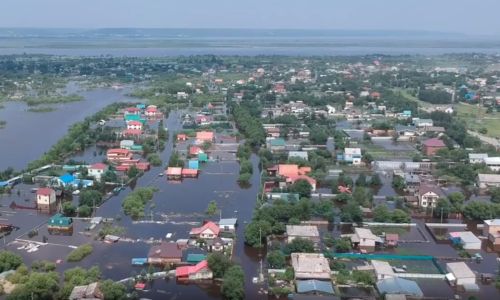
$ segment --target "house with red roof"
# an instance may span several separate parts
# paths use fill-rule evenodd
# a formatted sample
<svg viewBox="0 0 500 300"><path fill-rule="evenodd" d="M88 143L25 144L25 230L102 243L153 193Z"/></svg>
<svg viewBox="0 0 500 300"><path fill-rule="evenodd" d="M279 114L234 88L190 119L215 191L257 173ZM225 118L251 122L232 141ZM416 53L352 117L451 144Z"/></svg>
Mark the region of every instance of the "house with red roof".
<svg viewBox="0 0 500 300"><path fill-rule="evenodd" d="M201 131L196 133L196 143L198 144L202 144L206 142L213 143L215 138L214 133L213 131Z"/></svg>
<svg viewBox="0 0 500 300"><path fill-rule="evenodd" d="M437 138L432 138L427 140L426 140L422 143L423 147L423 151L425 155L430 156L437 154L435 153L441 149L447 148L443 141Z"/></svg>
<svg viewBox="0 0 500 300"><path fill-rule="evenodd" d="M149 105L146 109L145 111L145 115L148 117L156 117L160 115L161 115L161 113L158 109L157 106L153 105Z"/></svg>
<svg viewBox="0 0 500 300"><path fill-rule="evenodd" d="M40 188L37 190L36 197L37 209L42 210L50 210L56 203L56 191L50 188Z"/></svg>
<svg viewBox="0 0 500 300"><path fill-rule="evenodd" d="M273 91L276 93L282 94L286 93L286 87L284 83L280 82L274 84Z"/></svg>
<svg viewBox="0 0 500 300"><path fill-rule="evenodd" d="M143 125L142 122L136 121L128 121L127 124L127 129L130 130L141 130L143 129Z"/></svg>
<svg viewBox="0 0 500 300"><path fill-rule="evenodd" d="M184 168L178 167L168 167L165 173L166 173L167 179L172 180L180 180L182 177L182 169Z"/></svg>
<svg viewBox="0 0 500 300"><path fill-rule="evenodd" d="M284 178L287 184L293 184L299 180L304 180L308 182L311 186L313 191L316 190L316 186L317 184L316 180L311 177L307 175L311 172L311 167L300 167L295 164L280 164L276 167L268 169L268 173L272 174L272 170L276 170L276 175Z"/></svg>
<svg viewBox="0 0 500 300"><path fill-rule="evenodd" d="M109 149L107 152L107 159L112 162L117 162L125 160L129 160L131 159L133 155L131 151L127 149L123 149L115 148L113 149Z"/></svg>
<svg viewBox="0 0 500 300"><path fill-rule="evenodd" d="M177 141L186 141L188 138L189 137L185 134L179 133L176 138L177 138Z"/></svg>
<svg viewBox="0 0 500 300"><path fill-rule="evenodd" d="M197 154L204 153L202 149L198 146L190 146L189 151L189 155L192 156L197 156L199 155Z"/></svg>
<svg viewBox="0 0 500 300"><path fill-rule="evenodd" d="M125 107L124 114L127 115L131 114L140 115L141 111L139 108L135 107L127 107L126 109Z"/></svg>
<svg viewBox="0 0 500 300"><path fill-rule="evenodd" d="M213 279L213 274L208 265L207 260L202 260L202 261L193 266L184 266L176 268L176 278L179 280L194 280Z"/></svg>
<svg viewBox="0 0 500 300"><path fill-rule="evenodd" d="M207 115L197 115L195 119L195 123L202 126L209 125L214 121L214 120L213 116Z"/></svg>
<svg viewBox="0 0 500 300"><path fill-rule="evenodd" d="M102 163L97 163L90 165L88 168L88 175L94 178L95 180L100 181L101 179L101 177L109 168L106 164Z"/></svg>
<svg viewBox="0 0 500 300"><path fill-rule="evenodd" d="M211 239L217 238L220 232L220 229L218 225L211 221L207 221L203 226L195 228L192 228L190 232L190 236L194 238Z"/></svg>

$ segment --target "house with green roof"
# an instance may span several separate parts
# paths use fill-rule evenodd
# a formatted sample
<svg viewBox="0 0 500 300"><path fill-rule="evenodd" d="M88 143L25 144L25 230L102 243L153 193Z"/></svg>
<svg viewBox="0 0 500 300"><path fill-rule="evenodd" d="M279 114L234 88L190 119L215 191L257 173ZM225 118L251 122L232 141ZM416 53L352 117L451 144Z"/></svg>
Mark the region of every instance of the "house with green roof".
<svg viewBox="0 0 500 300"><path fill-rule="evenodd" d="M73 228L73 219L69 217L66 217L59 213L51 217L48 222L48 230L51 231L71 231Z"/></svg>

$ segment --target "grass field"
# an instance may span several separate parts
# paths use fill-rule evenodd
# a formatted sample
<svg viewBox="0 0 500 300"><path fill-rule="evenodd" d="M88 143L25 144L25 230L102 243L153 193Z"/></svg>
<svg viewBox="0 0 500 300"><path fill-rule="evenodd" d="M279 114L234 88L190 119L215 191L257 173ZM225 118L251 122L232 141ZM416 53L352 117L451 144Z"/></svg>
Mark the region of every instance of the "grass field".
<svg viewBox="0 0 500 300"><path fill-rule="evenodd" d="M460 103L456 107L458 117L466 122L468 129L478 131L482 128L486 128L487 132L485 135L492 137L500 137L500 113L497 112L493 113L486 113L486 109L482 107Z"/></svg>

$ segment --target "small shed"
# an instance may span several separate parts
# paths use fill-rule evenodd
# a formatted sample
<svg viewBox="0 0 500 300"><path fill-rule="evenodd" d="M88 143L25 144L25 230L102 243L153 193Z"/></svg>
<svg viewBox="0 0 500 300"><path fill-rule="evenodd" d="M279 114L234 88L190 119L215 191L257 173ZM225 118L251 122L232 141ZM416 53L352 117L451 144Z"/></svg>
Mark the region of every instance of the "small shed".
<svg viewBox="0 0 500 300"><path fill-rule="evenodd" d="M391 247L397 247L399 239L399 235L397 234L388 233L385 237L385 245Z"/></svg>
<svg viewBox="0 0 500 300"><path fill-rule="evenodd" d="M189 160L188 164L188 168L191 169L193 169L198 170L199 168L199 161L197 160Z"/></svg>
<svg viewBox="0 0 500 300"><path fill-rule="evenodd" d="M335 294L331 281L309 280L298 280L296 281L297 293L306 294L316 294L329 295L333 295Z"/></svg>
<svg viewBox="0 0 500 300"><path fill-rule="evenodd" d="M181 179L182 177L182 168L178 167L169 167L166 172L167 178L168 179Z"/></svg>
<svg viewBox="0 0 500 300"><path fill-rule="evenodd" d="M454 276L447 276L450 283L458 285L471 284L476 284L476 275L465 262L454 262L452 263L446 263L446 270ZM451 280L449 279L454 278Z"/></svg>
<svg viewBox="0 0 500 300"><path fill-rule="evenodd" d="M202 163L204 163L208 162L208 155L205 153L198 153L198 161Z"/></svg>
<svg viewBox="0 0 500 300"><path fill-rule="evenodd" d="M423 297L424 295L418 284L414 281L396 277L392 277L394 278L389 278L381 280L376 283L377 288L380 294L399 294L406 295L419 298Z"/></svg>
<svg viewBox="0 0 500 300"><path fill-rule="evenodd" d="M196 264L206 259L206 254L203 254L191 253L187 255L186 262L192 264Z"/></svg>

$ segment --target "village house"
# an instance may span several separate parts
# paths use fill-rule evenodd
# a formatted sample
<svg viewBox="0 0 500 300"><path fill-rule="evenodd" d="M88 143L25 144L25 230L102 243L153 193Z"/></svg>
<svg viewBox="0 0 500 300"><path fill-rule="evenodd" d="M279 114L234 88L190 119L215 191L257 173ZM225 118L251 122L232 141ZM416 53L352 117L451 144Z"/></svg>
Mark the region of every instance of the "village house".
<svg viewBox="0 0 500 300"><path fill-rule="evenodd" d="M289 151L288 155L288 159L295 159L293 158L301 159L307 161L308 159L308 152L306 151Z"/></svg>
<svg viewBox="0 0 500 300"><path fill-rule="evenodd" d="M385 261L375 260L371 260L371 264L375 273L377 280L381 280L391 278L398 277L389 263Z"/></svg>
<svg viewBox="0 0 500 300"><path fill-rule="evenodd" d="M148 117L156 117L161 115L161 112L159 112L157 106L153 105L149 105L146 109L145 111L145 115Z"/></svg>
<svg viewBox="0 0 500 300"><path fill-rule="evenodd" d="M394 300L417 299L424 298L424 294L419 286L417 282L398 277L389 278L380 280L376 283L377 289L381 295L385 295L385 300Z"/></svg>
<svg viewBox="0 0 500 300"><path fill-rule="evenodd" d="M459 245L463 247L463 249L468 250L480 250L481 248L481 240L475 236L472 232L468 231L463 231L461 232L450 232L449 235L450 239L454 245Z"/></svg>
<svg viewBox="0 0 500 300"><path fill-rule="evenodd" d="M488 238L488 240L492 242L494 246L496 246L500 245L500 219L492 219L488 220L484 220L483 235Z"/></svg>
<svg viewBox="0 0 500 300"><path fill-rule="evenodd" d="M396 247L398 246L399 238L399 234L393 233L388 233L385 235L384 242L385 246L390 247Z"/></svg>
<svg viewBox="0 0 500 300"><path fill-rule="evenodd" d="M409 140L416 136L417 134L417 129L413 126L406 126L398 124L395 127L395 131L397 135L399 140Z"/></svg>
<svg viewBox="0 0 500 300"><path fill-rule="evenodd" d="M148 256L148 263L153 264L159 264L163 265L170 264L177 264L181 262L183 254L182 255L182 250L176 243L170 242L163 242L159 245L155 245L151 247Z"/></svg>
<svg viewBox="0 0 500 300"><path fill-rule="evenodd" d="M139 121L131 121L127 122L127 129L130 130L142 130L143 126L143 124Z"/></svg>
<svg viewBox="0 0 500 300"><path fill-rule="evenodd" d="M178 100L180 100L187 99L189 95L190 94L188 94L185 92L180 91L178 92L177 92L176 96Z"/></svg>
<svg viewBox="0 0 500 300"><path fill-rule="evenodd" d="M484 162L490 170L496 172L500 171L500 157L487 157L483 159Z"/></svg>
<svg viewBox="0 0 500 300"><path fill-rule="evenodd" d="M350 238L352 243L355 248L359 248L361 252L365 253L368 252L373 252L377 246L382 244L383 242L381 238L373 234L370 229L357 227L353 229L355 230L354 234L342 235Z"/></svg>
<svg viewBox="0 0 500 300"><path fill-rule="evenodd" d="M437 138L433 138L426 140L422 143L423 147L423 151L425 155L429 156L433 156L434 155L440 150L446 148L446 146L443 141Z"/></svg>
<svg viewBox="0 0 500 300"><path fill-rule="evenodd" d="M88 285L76 286L73 289L69 297L69 300L77 300L86 299L91 300L104 299L104 295L100 289L99 286L99 282L95 282Z"/></svg>
<svg viewBox="0 0 500 300"><path fill-rule="evenodd" d="M455 262L446 264L446 269L452 276L447 275L448 280L453 284L458 285L456 286L461 286L469 284L476 284L476 276L469 266L464 262Z"/></svg>
<svg viewBox="0 0 500 300"><path fill-rule="evenodd" d="M186 134L180 133L176 136L177 141L185 141L189 138L188 137Z"/></svg>
<svg viewBox="0 0 500 300"><path fill-rule="evenodd" d="M468 155L469 159L469 163L474 164L479 164L484 163L484 159L488 157L488 154L486 153L469 153Z"/></svg>
<svg viewBox="0 0 500 300"><path fill-rule="evenodd" d="M478 174L478 176L477 183L480 189L485 190L496 187L496 188L500 187L500 175L496 174Z"/></svg>
<svg viewBox="0 0 500 300"><path fill-rule="evenodd" d="M324 281L312 279L310 280L297 280L296 282L297 294L314 295L318 295L318 299L323 299L323 296L334 295L335 293L331 281ZM336 298L329 297L325 299L335 300ZM294 300L298 296L294 295ZM311 299L316 299L315 297Z"/></svg>
<svg viewBox="0 0 500 300"><path fill-rule="evenodd" d="M286 143L284 139L282 138L272 138L274 139L270 139L268 143L268 148L269 148L271 152L275 153L277 152L281 152L286 150Z"/></svg>
<svg viewBox="0 0 500 300"><path fill-rule="evenodd" d="M121 140L120 143L120 148L123 149L131 150L131 149L134 145L135 144L133 140Z"/></svg>
<svg viewBox="0 0 500 300"><path fill-rule="evenodd" d="M55 205L56 201L56 191L50 188L39 188L36 193L36 197L37 209L42 210L50 210Z"/></svg>
<svg viewBox="0 0 500 300"><path fill-rule="evenodd" d="M106 164L102 163L97 163L90 165L88 168L88 175L94 178L95 180L100 181L101 179L101 177L109 168Z"/></svg>
<svg viewBox="0 0 500 300"><path fill-rule="evenodd" d="M434 126L433 120L431 119L414 119L413 123L414 123L415 126L419 128L426 127L430 127Z"/></svg>
<svg viewBox="0 0 500 300"><path fill-rule="evenodd" d="M227 232L234 232L236 228L237 222L237 218L225 218L219 220L219 227L220 231Z"/></svg>
<svg viewBox="0 0 500 300"><path fill-rule="evenodd" d="M124 109L124 113L125 117L127 115L140 115L141 113L141 109L140 109L136 107L128 107Z"/></svg>
<svg viewBox="0 0 500 300"><path fill-rule="evenodd" d="M280 129L277 127L270 127L265 129L267 137L275 138L279 138L280 136Z"/></svg>
<svg viewBox="0 0 500 300"><path fill-rule="evenodd" d="M109 149L107 152L107 159L112 162L117 162L131 159L133 155L131 151L127 149Z"/></svg>
<svg viewBox="0 0 500 300"><path fill-rule="evenodd" d="M354 164L352 165L357 165L361 164L362 157L360 148L345 148L344 151L343 157L343 161L350 163Z"/></svg>
<svg viewBox="0 0 500 300"><path fill-rule="evenodd" d="M316 245L320 243L320 237L319 232L317 226L309 225L286 225L286 229L287 241L289 243L293 241L294 239L298 238L310 240L312 242Z"/></svg>
<svg viewBox="0 0 500 300"><path fill-rule="evenodd" d="M274 167L268 168L268 173L272 176L279 176L284 178L287 185L292 184L299 180L305 180L312 186L312 191L316 191L316 180L306 175L311 172L311 167L300 167L295 164L281 164Z"/></svg>
<svg viewBox="0 0 500 300"><path fill-rule="evenodd" d="M445 197L445 195L441 189L437 186L433 184L422 184L420 187L418 192L419 206L425 208L430 206L432 207L436 207L437 202L439 198Z"/></svg>
<svg viewBox="0 0 500 300"><path fill-rule="evenodd" d="M214 132L210 131L201 131L196 133L196 139L195 143L198 144L209 143L213 143L215 139Z"/></svg>
<svg viewBox="0 0 500 300"><path fill-rule="evenodd" d="M213 222L209 221L204 224L200 227L192 228L189 234L190 236L194 238L207 239L212 239L216 238L219 234L220 233L220 229L218 225Z"/></svg>
<svg viewBox="0 0 500 300"><path fill-rule="evenodd" d="M196 280L213 279L213 272L209 269L207 260L204 260L193 266L185 266L177 267L175 276L177 280Z"/></svg>
<svg viewBox="0 0 500 300"><path fill-rule="evenodd" d="M182 172L183 168L179 167L168 167L166 171L166 175L168 180L178 180L182 179Z"/></svg>
<svg viewBox="0 0 500 300"><path fill-rule="evenodd" d="M278 94L285 94L286 92L286 88L284 83L280 82L274 84L273 91Z"/></svg>
<svg viewBox="0 0 500 300"><path fill-rule="evenodd" d="M206 246L208 251L211 252L222 252L226 250L229 246L230 243L227 241L230 239L224 239L220 237L215 237L217 238L209 239L205 240Z"/></svg>
<svg viewBox="0 0 500 300"><path fill-rule="evenodd" d="M48 222L47 227L49 232L72 232L73 228L73 219L69 217L65 217L61 214L58 213L51 217Z"/></svg>
<svg viewBox="0 0 500 300"><path fill-rule="evenodd" d="M311 279L330 280L331 275L331 271L328 260L323 254L315 253L291 253L291 261L293 269L294 269L295 279Z"/></svg>

